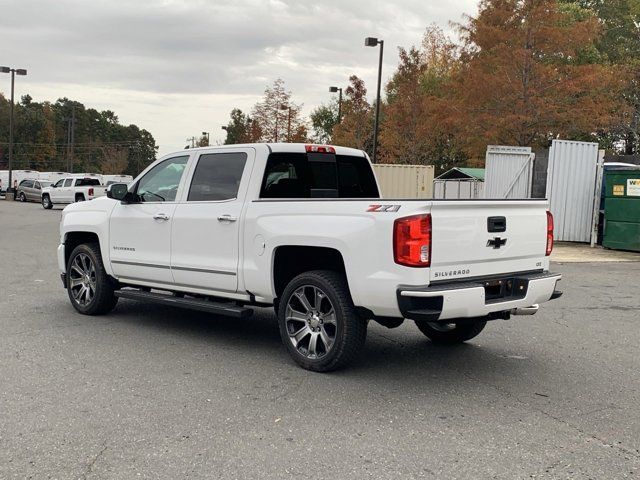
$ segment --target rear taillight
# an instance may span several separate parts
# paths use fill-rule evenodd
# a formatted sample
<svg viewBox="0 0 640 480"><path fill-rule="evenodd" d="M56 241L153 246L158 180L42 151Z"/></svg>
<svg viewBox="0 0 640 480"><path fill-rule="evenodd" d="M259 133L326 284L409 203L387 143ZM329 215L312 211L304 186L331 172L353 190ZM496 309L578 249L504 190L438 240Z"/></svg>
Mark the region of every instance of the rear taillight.
<svg viewBox="0 0 640 480"><path fill-rule="evenodd" d="M94 190L93 188L89 188L88 190L88 194L89 196L93 196L94 194Z"/></svg>
<svg viewBox="0 0 640 480"><path fill-rule="evenodd" d="M430 214L419 215L397 219L394 224L394 261L399 264L410 267L429 267L431 262L432 219Z"/></svg>
<svg viewBox="0 0 640 480"><path fill-rule="evenodd" d="M331 146L323 145L318 145L308 144L304 146L307 153L326 153L335 154L335 148Z"/></svg>
<svg viewBox="0 0 640 480"><path fill-rule="evenodd" d="M547 211L547 229L546 252L546 256L548 256L552 253L554 242L554 222L552 213L549 211Z"/></svg>

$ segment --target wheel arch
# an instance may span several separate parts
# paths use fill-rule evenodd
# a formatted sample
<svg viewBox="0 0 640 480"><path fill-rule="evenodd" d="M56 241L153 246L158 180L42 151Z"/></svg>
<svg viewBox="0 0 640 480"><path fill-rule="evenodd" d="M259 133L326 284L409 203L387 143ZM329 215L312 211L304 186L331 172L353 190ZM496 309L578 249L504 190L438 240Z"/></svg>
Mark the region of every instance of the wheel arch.
<svg viewBox="0 0 640 480"><path fill-rule="evenodd" d="M349 285L344 259L342 253L337 249L329 247L296 245L281 245L274 249L272 271L273 290L275 295L275 303L277 304L279 298L284 291L288 283L299 274L309 271L318 270L325 270L334 271L345 276L347 286L351 292Z"/></svg>
<svg viewBox="0 0 640 480"><path fill-rule="evenodd" d="M109 257L105 251L106 246L103 241L101 241L100 236L97 232L88 230L75 230L65 233L64 240L64 260L66 265L73 250L79 245L87 243L94 243L98 244L104 267L108 274L112 275L111 267Z"/></svg>

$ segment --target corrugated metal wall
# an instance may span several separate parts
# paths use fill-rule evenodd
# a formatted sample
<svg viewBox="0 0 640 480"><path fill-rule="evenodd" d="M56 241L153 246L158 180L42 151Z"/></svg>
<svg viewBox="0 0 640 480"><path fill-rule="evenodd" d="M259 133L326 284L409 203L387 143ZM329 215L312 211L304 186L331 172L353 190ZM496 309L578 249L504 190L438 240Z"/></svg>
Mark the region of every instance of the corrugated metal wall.
<svg viewBox="0 0 640 480"><path fill-rule="evenodd" d="M374 170L380 186L382 198L395 198L399 199L424 198L432 198L433 190L434 166L385 164L374 164Z"/></svg>
<svg viewBox="0 0 640 480"><path fill-rule="evenodd" d="M530 147L499 146L491 145L487 147L485 167L485 175L484 198L493 199L522 199L531 197L532 174L534 157Z"/></svg>
<svg viewBox="0 0 640 480"><path fill-rule="evenodd" d="M434 194L433 198L438 199L476 199L483 198L484 182L476 179L452 179L448 180L434 180Z"/></svg>
<svg viewBox="0 0 640 480"><path fill-rule="evenodd" d="M596 182L598 155L599 145L594 143L554 140L550 149L547 185L547 197L550 202L550 209L554 216L555 238L560 241L589 242L591 237L591 229Z"/></svg>

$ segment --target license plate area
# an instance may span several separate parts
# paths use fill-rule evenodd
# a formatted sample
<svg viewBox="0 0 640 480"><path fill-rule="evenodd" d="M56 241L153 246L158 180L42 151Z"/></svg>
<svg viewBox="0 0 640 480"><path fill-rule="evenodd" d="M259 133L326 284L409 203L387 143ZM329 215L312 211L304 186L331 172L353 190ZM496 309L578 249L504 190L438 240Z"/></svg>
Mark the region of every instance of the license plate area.
<svg viewBox="0 0 640 480"><path fill-rule="evenodd" d="M526 279L515 277L510 278L494 279L483 282L485 293L485 303L487 304L520 299L526 296L528 285L528 280Z"/></svg>

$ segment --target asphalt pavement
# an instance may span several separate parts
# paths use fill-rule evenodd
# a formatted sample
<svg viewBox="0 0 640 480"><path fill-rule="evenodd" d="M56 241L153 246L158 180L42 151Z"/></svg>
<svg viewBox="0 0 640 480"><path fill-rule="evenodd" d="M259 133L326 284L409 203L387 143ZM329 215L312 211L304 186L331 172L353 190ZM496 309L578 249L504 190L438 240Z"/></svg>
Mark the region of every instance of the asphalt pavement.
<svg viewBox="0 0 640 480"><path fill-rule="evenodd" d="M274 315L268 309L245 321L122 300L110 316L86 318L73 310L59 280L55 257L60 209L45 211L40 205L0 202L0 479L130 479L135 478L188 479L365 479L432 478L455 479L526 479L533 478L608 479L640 477L640 322L638 293L640 263L573 263L554 266L565 275L561 284L566 296L542 307L537 316L491 322L480 336L465 345L444 348L431 344L410 321L393 331L371 323L364 356L351 368L331 374L310 373L295 366L281 344Z"/></svg>

